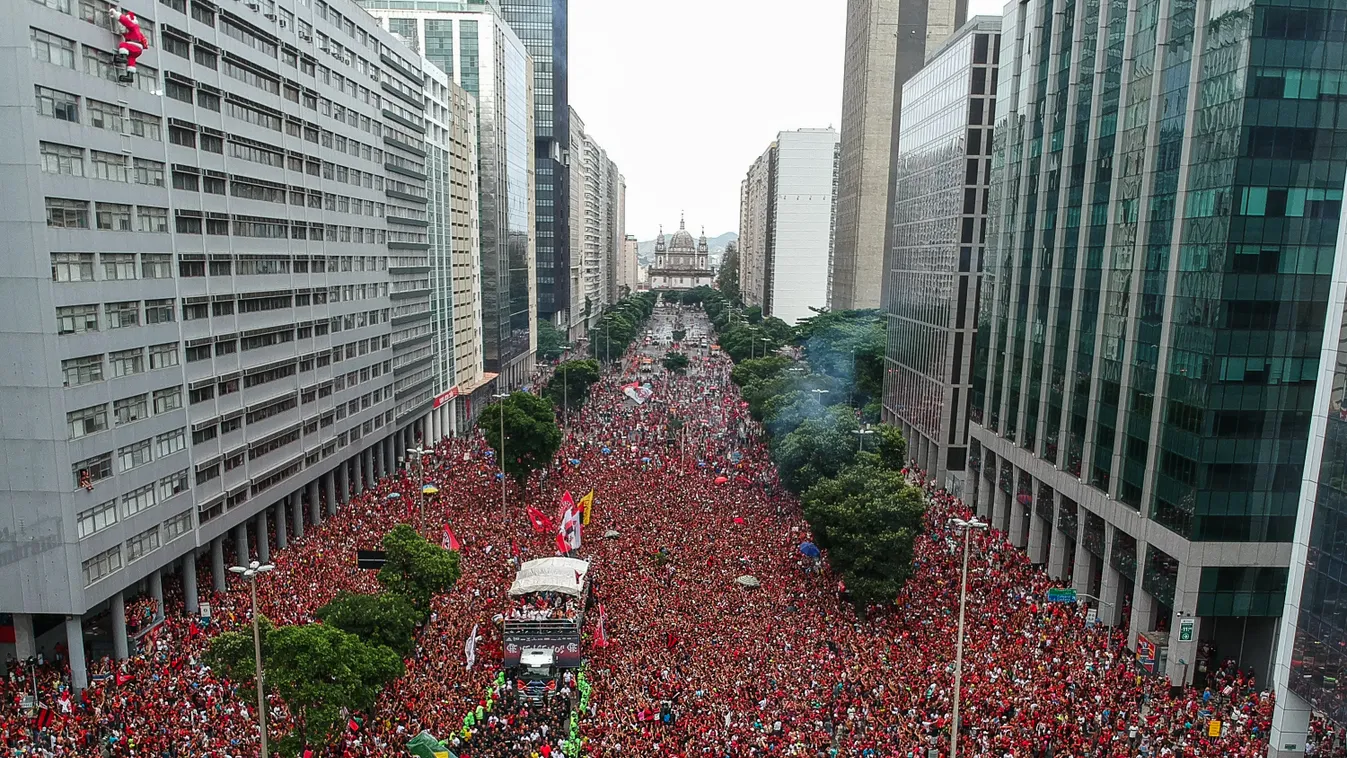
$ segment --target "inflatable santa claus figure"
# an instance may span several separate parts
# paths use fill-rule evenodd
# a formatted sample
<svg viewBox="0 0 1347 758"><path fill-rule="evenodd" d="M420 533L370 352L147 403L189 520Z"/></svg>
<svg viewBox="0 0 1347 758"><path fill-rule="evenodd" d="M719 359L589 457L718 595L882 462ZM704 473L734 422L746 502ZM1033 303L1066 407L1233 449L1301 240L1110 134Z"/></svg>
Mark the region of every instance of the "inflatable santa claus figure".
<svg viewBox="0 0 1347 758"><path fill-rule="evenodd" d="M137 60L144 50L149 47L149 41L143 32L134 12L113 8L111 13L121 28L122 40L118 48L117 55L118 63L124 65L127 75L135 75Z"/></svg>

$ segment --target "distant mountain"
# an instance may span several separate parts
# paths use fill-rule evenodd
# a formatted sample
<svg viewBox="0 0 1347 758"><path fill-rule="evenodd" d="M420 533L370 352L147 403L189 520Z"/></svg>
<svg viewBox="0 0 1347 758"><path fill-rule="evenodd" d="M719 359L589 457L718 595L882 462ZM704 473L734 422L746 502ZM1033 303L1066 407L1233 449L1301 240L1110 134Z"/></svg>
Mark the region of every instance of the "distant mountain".
<svg viewBox="0 0 1347 758"><path fill-rule="evenodd" d="M727 232L714 237L708 237L707 241L712 265L717 267L727 244L738 239L737 232ZM638 241L638 261L641 266L653 265L655 240ZM672 234L665 234L667 239Z"/></svg>

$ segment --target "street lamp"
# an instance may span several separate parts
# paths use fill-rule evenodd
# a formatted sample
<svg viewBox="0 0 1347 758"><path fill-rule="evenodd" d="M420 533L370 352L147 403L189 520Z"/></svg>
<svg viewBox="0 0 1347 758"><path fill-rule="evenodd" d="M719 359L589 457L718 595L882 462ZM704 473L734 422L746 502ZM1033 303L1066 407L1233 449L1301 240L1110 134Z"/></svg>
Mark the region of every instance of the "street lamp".
<svg viewBox="0 0 1347 758"><path fill-rule="evenodd" d="M859 449L862 453L864 450L864 442L865 436L874 434L876 433L874 429L867 427L852 431L859 435Z"/></svg>
<svg viewBox="0 0 1347 758"><path fill-rule="evenodd" d="M506 505L506 474L504 469L506 440L504 430L504 417L505 411L504 400L509 397L509 393L496 393L491 396L498 401L500 420L500 449L498 453L498 464L501 474L501 490L502 524L507 526Z"/></svg>
<svg viewBox="0 0 1347 758"><path fill-rule="evenodd" d="M816 388L811 390L811 392L818 396L817 399L821 404L824 399L822 396L830 393L830 390L826 389L820 389Z"/></svg>
<svg viewBox="0 0 1347 758"><path fill-rule="evenodd" d="M975 518L965 520L957 518L951 519L951 524L964 532L964 548L962 564L962 570L954 681L953 716L951 738L950 758L957 758L958 740L960 724L960 704L962 664L968 572L969 550L972 531L988 528L988 524Z"/></svg>
<svg viewBox="0 0 1347 758"><path fill-rule="evenodd" d="M414 480L418 488L419 506L419 511L418 515L424 517L424 505L425 501L423 457L427 451L422 446L418 445L417 447L408 449L407 451L408 462L410 466Z"/></svg>
<svg viewBox="0 0 1347 758"><path fill-rule="evenodd" d="M255 654L255 680L258 702L258 714L261 745L260 758L267 758L268 746L265 703L257 601L256 580L259 575L269 572L275 567L271 564L261 564L257 561L252 561L246 566L236 566L228 568L230 572L241 575L250 585L253 630Z"/></svg>

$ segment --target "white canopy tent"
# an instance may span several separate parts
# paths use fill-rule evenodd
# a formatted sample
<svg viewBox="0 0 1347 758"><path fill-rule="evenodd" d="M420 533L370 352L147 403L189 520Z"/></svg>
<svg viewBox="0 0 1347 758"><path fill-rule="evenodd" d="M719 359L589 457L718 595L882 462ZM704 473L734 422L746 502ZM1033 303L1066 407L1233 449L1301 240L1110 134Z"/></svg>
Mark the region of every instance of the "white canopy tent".
<svg viewBox="0 0 1347 758"><path fill-rule="evenodd" d="M555 592L579 597L589 568L589 563L583 560L564 557L551 557L528 561L523 564L509 590L509 595L513 597L538 592Z"/></svg>

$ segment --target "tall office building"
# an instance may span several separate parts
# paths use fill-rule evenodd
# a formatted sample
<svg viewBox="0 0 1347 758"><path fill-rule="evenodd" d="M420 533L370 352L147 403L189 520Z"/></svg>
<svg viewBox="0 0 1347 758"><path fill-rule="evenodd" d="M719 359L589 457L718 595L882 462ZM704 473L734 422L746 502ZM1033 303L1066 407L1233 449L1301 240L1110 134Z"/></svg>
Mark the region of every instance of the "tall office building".
<svg viewBox="0 0 1347 758"><path fill-rule="evenodd" d="M401 0L362 0L361 5L417 51L425 55L476 100L478 116L478 169L484 363L487 373L498 375L497 389L512 389L524 385L533 370L536 349L535 302L536 263L535 238L533 65L524 44L502 17L495 2L458 2L454 0L429 0L417 3L417 10L400 10Z"/></svg>
<svg viewBox="0 0 1347 758"><path fill-rule="evenodd" d="M592 299L587 303L585 294L584 217L586 212L584 148L585 140L584 122L572 107L568 111L569 133L569 144L573 146L567 166L568 208L568 218L571 252L568 321L566 327L569 341L574 342L587 335L590 327L588 320L595 317L599 310L593 306Z"/></svg>
<svg viewBox="0 0 1347 758"><path fill-rule="evenodd" d="M1335 126L1343 43L1330 31L1329 12L1277 0L1259 0L1255 8L1204 8L1168 0L1080 0L1064 4L1034 0L1010 6L1004 25L993 157L967 170L993 172L971 412L970 477L979 509L1055 576L1068 576L1080 592L1099 597L1101 619L1115 624L1125 612L1143 668L1186 682L1226 657L1266 677L1285 595L1311 419L1347 159L1335 145L1347 144L1347 127ZM970 123L987 123L986 108L970 112Z"/></svg>
<svg viewBox="0 0 1347 758"><path fill-rule="evenodd" d="M572 108L569 115L570 143L574 149L570 166L569 228L571 237L571 301L567 329L572 341L584 338L601 314L603 307L614 301L616 267L622 238L625 238L625 181L605 151L584 129L584 122Z"/></svg>
<svg viewBox="0 0 1347 758"><path fill-rule="evenodd" d="M638 241L635 235L625 233L618 261L617 283L619 299L637 291L639 266L638 259Z"/></svg>
<svg viewBox="0 0 1347 758"><path fill-rule="evenodd" d="M537 278L536 282L538 318L551 320L560 327L568 320L570 251L568 183L569 138L568 73L568 0L500 0L502 15L523 42L533 60L534 76L536 223Z"/></svg>
<svg viewBox="0 0 1347 758"><path fill-rule="evenodd" d="M1327 330L1318 369L1319 379L1310 421L1309 441L1295 537L1292 544L1290 570L1273 682L1276 686L1276 703L1270 738L1270 758L1304 755L1311 712L1316 712L1341 729L1347 728L1347 614L1338 598L1345 597L1343 565L1347 558L1347 322L1344 318L1344 300L1347 296L1347 256L1336 259L1326 321L1333 327ZM1339 221L1338 250L1347 245L1347 230Z"/></svg>
<svg viewBox="0 0 1347 758"><path fill-rule="evenodd" d="M890 167L893 134L896 126L894 103L898 42L896 35L900 0L848 0L842 96L836 232L834 259L828 270L828 306L838 310L878 307L888 202L891 190Z"/></svg>
<svg viewBox="0 0 1347 758"><path fill-rule="evenodd" d="M444 91L426 90L419 60L350 1L217 5L183 0L129 3L154 41L130 86L117 82L106 3L90 0L81 5L24 3L3 44L11 64L0 119L9 135L0 172L7 193L0 220L9 243L0 274L9 314L0 331L8 359L0 373L0 448L8 470L0 510L0 549L7 581L0 583L0 612L12 614L18 656L66 642L77 688L84 688L87 657L130 652L124 605L140 591L162 599L164 573L179 571L189 612L197 609L196 560L208 560L216 589L224 588L227 538L235 560L267 559L272 542L282 546L385 472L416 438L429 435L434 371L415 339L433 325L429 260L432 236L446 233L429 214L425 105Z"/></svg>
<svg viewBox="0 0 1347 758"><path fill-rule="evenodd" d="M605 169L608 174L608 182L609 194L607 199L609 210L606 220L606 232L605 246L606 262L605 301L610 304L620 299L619 288L621 258L626 236L625 223L626 181L611 158L606 163Z"/></svg>
<svg viewBox="0 0 1347 758"><path fill-rule="evenodd" d="M885 305L888 336L884 373L883 418L903 430L910 454L932 478L960 495L969 438L967 412L983 244L979 234L986 217L987 176L981 171L968 171L969 160L978 167L991 151L991 126L985 122L994 96L1001 21L1000 16L977 16L959 29L902 88L906 108L900 130L897 179L893 196L893 248L888 255L891 296ZM969 114L975 110L985 115L979 124L970 123ZM975 61L977 51L993 51Z"/></svg>
<svg viewBox="0 0 1347 758"><path fill-rule="evenodd" d="M776 316L790 325L813 314L810 308L824 308L828 298L828 263L831 257L838 177L839 141L836 130L815 128L783 132L753 164L741 185L739 242L741 291L745 304L759 306L764 316Z"/></svg>

